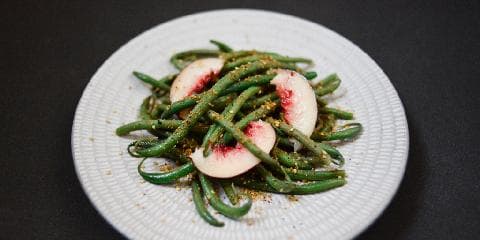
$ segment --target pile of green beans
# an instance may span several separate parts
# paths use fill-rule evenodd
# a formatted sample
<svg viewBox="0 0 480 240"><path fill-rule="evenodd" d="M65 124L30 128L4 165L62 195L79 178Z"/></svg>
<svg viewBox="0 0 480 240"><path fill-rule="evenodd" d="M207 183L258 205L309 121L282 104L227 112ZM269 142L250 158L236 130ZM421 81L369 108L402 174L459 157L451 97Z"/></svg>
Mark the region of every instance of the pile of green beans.
<svg viewBox="0 0 480 240"><path fill-rule="evenodd" d="M193 201L199 216L213 226L222 227L225 223L220 221L209 212L207 204L226 217L234 220L248 214L253 200L242 189L293 195L313 194L346 185L346 173L341 168L345 161L343 155L329 142L355 139L363 131L361 123L349 123L337 127L337 120L351 120L355 118L351 112L329 107L323 96L333 93L340 85L341 81L338 75L332 74L314 84L310 83L317 99L318 115L317 123L313 134L307 136L284 121L279 97L270 81L277 75L273 69L283 68L299 72L308 80L316 79L318 73L300 68L312 64L311 59L284 56L277 53L252 50L235 50L223 42L210 40L218 49L195 49L174 54L169 61L180 71L197 59L212 57L222 58L225 63L217 78L216 82L202 92L172 103L169 94L172 84L178 73L171 74L158 78L136 71L132 75L151 87L151 94L145 98L140 106L138 120L120 126L116 130L117 136L124 136L136 131L145 130L154 136L136 140L127 147L128 154L136 158L142 158L137 169L140 176L149 183L160 185L173 184L183 179L191 182ZM231 146L241 144L262 162L242 175L226 179L217 179L205 175L196 168L189 155L199 147L203 147L205 156L209 155L215 146ZM251 122L260 119L270 123L277 133L275 147L269 152L264 152L243 133L243 129ZM146 170L143 163L151 157L161 157L175 161L177 167L168 171L152 172ZM293 151L292 139L296 139L303 147L297 151ZM220 196L219 187L223 189L229 203L225 202Z"/></svg>

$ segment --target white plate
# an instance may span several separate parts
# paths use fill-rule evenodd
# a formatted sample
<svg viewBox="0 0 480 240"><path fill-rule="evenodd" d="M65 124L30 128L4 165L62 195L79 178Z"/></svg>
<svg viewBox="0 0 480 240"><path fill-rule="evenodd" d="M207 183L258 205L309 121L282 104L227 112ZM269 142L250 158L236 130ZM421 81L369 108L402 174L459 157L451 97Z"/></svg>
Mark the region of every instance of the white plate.
<svg viewBox="0 0 480 240"><path fill-rule="evenodd" d="M201 13L182 17L159 25L133 39L118 50L102 65L89 82L78 105L72 131L72 147L76 171L86 193L99 212L116 228L127 237L138 239L348 239L357 235L376 219L392 198L401 181L407 160L408 144L408 132L406 119L400 99L388 78L373 60L355 45L336 33L320 25L292 16L257 10L222 10ZM176 71L167 61L173 53L192 48L214 48L208 43L208 39L217 39L225 42L237 49L262 49L294 56L304 56L313 59L316 64L313 69L322 77L335 71L343 81L340 95L333 96L332 104L354 112L357 120L364 125L365 129L359 140L338 147L347 159L345 168L348 174L348 185L325 193L299 197L297 202L289 201L284 195L273 195L271 202L257 201L248 215L238 222L217 216L227 224L222 228L213 227L205 223L195 212L189 188L179 190L174 187L152 185L144 182L136 171L138 160L126 154L126 147L133 139L117 137L114 133L116 127L136 119L140 103L149 92L147 87L134 78L130 72L137 70L159 77Z"/></svg>

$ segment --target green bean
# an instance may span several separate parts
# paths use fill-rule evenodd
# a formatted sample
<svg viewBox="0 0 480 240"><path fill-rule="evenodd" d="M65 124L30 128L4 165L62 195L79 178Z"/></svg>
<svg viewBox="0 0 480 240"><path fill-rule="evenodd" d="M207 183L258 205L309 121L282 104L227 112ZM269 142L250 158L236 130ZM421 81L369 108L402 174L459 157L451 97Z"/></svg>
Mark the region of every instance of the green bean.
<svg viewBox="0 0 480 240"><path fill-rule="evenodd" d="M344 178L345 176L345 171L343 170L326 171L308 170L291 169L287 168L286 170L288 174L292 179L293 180L301 180L318 181L336 178L340 178L338 177Z"/></svg>
<svg viewBox="0 0 480 240"><path fill-rule="evenodd" d="M256 166L256 169L269 185L277 191L283 193L287 193L291 191L295 186L294 182L288 181L283 181L273 176L273 174L260 164Z"/></svg>
<svg viewBox="0 0 480 240"><path fill-rule="evenodd" d="M170 90L170 86L169 86L162 81L159 81L148 75L135 71L132 74L140 80L146 83L152 85L150 86L156 87L160 89L168 91Z"/></svg>
<svg viewBox="0 0 480 240"><path fill-rule="evenodd" d="M243 66L235 70L230 72L216 82L202 97L183 122L168 139L164 142L148 149L142 150L138 153L142 156L148 157L151 156L158 156L172 148L182 139L187 135L189 130L196 124L199 119L208 109L211 102L218 97L221 92L236 81L244 77L266 69L283 67L285 65L280 63L271 61L261 61L255 62Z"/></svg>
<svg viewBox="0 0 480 240"><path fill-rule="evenodd" d="M270 56L262 55L256 54L258 55L252 55L239 58L234 61L225 63L222 69L222 72L227 72L232 70L242 65L246 64L250 62L262 60L271 60Z"/></svg>
<svg viewBox="0 0 480 240"><path fill-rule="evenodd" d="M315 142L320 148L326 152L334 159L334 163L341 166L344 164L344 159L341 153L335 148L327 144L319 142Z"/></svg>
<svg viewBox="0 0 480 240"><path fill-rule="evenodd" d="M312 194L322 192L338 187L342 186L346 184L346 180L342 178L338 178L336 179L331 179L320 181L316 181L303 184L297 184L295 188L294 187L291 192L287 194L299 195ZM236 180L235 183L236 184L243 187L259 191L271 192L276 193L283 193L278 191L277 191L265 182L262 182L254 180L245 181L243 180Z"/></svg>
<svg viewBox="0 0 480 240"><path fill-rule="evenodd" d="M269 101L273 101L279 98L275 92L272 92L261 97L253 100L248 101L243 105L242 109L248 109L255 108Z"/></svg>
<svg viewBox="0 0 480 240"><path fill-rule="evenodd" d="M135 141L129 145L127 149L130 154L134 157L140 157L134 153L136 152L129 150L132 146L136 148L143 149L151 147L162 142L163 140L148 138L144 139L142 139ZM169 152L164 153L161 157L163 157L176 161L181 164L185 164L191 162L191 159L187 156L186 156L182 150L176 148L172 148Z"/></svg>
<svg viewBox="0 0 480 240"><path fill-rule="evenodd" d="M254 155L258 158L263 162L272 166L280 167L279 163L268 154L263 151L250 140L239 128L235 127L233 123L227 121L219 114L213 111L208 111L208 115L210 119L221 125L226 131L230 132L235 139L246 148Z"/></svg>
<svg viewBox="0 0 480 240"><path fill-rule="evenodd" d="M163 119L170 117L174 114L175 114L183 110L193 106L206 94L204 93L200 93L200 94L187 97L185 99L175 102L169 106L167 108L161 115L160 118ZM233 100L234 96L232 95L228 95L226 96L222 96L212 101L211 106L215 109L221 109L225 108L226 105Z"/></svg>
<svg viewBox="0 0 480 240"><path fill-rule="evenodd" d="M170 105L161 115L160 118L163 119L170 117L174 114L179 112L184 109L194 106L197 102L197 100L204 94L198 94L200 95L196 95L190 96L180 101L175 102Z"/></svg>
<svg viewBox="0 0 480 240"><path fill-rule="evenodd" d="M321 148L321 146L299 131L283 121L275 120L274 119L270 117L271 118L267 118L267 122L269 122L273 126L288 135L296 139L301 143L308 149L314 153L318 158L321 162L320 163L324 165L325 165L329 164L331 160L330 159L326 153L324 149Z"/></svg>
<svg viewBox="0 0 480 240"><path fill-rule="evenodd" d="M191 62L200 58L214 57L218 57L219 55L219 51L214 50L202 49L193 49L195 50L191 50L182 52L175 54L171 57L170 61L178 70L182 70L184 68Z"/></svg>
<svg viewBox="0 0 480 240"><path fill-rule="evenodd" d="M143 171L142 168L144 161L148 158L144 158L140 163L137 168L138 172L143 179L148 182L159 185L172 183L179 179L180 178L185 176L191 173L195 170L195 168L192 162L187 163L173 170L165 172L157 173L151 173Z"/></svg>
<svg viewBox="0 0 480 240"><path fill-rule="evenodd" d="M307 63L311 63L311 59L301 58L293 58L279 55L277 54L268 53L264 54L258 54L247 56L242 57L237 59L236 60L231 62L227 62L222 68L222 72L227 72L240 66L254 61L258 61L263 59L266 60L275 60L280 62L289 63L294 63L298 62Z"/></svg>
<svg viewBox="0 0 480 240"><path fill-rule="evenodd" d="M336 90L339 86L341 82L341 79L335 74L334 74L327 76L327 77L319 82L315 88L315 93L319 96L323 96L327 94L331 93Z"/></svg>
<svg viewBox="0 0 480 240"><path fill-rule="evenodd" d="M257 75L250 77L247 78L241 81L234 84L221 93L223 94L227 94L229 93L242 91L252 86L262 85L269 84L271 80L275 77L276 74L267 74L265 75Z"/></svg>
<svg viewBox="0 0 480 240"><path fill-rule="evenodd" d="M281 55L277 53L271 52L262 52L265 54L272 57L275 61L276 60L280 62L291 63L304 63L311 64L313 60L309 59L300 57L290 57Z"/></svg>
<svg viewBox="0 0 480 240"><path fill-rule="evenodd" d="M231 204L235 205L238 203L239 199L234 186L233 184L234 183L229 180L221 180L220 183L226 195L231 203Z"/></svg>
<svg viewBox="0 0 480 240"><path fill-rule="evenodd" d="M331 133L325 133L316 131L315 130L311 136L312 140L323 141L328 141L341 140L352 139L356 137L362 130L362 125L359 123L350 123L352 124L347 124L342 127L341 130L336 131Z"/></svg>
<svg viewBox="0 0 480 240"><path fill-rule="evenodd" d="M260 90L260 88L256 86L253 86L242 92L222 113L223 118L227 121L232 121L234 117L246 100L258 93ZM213 124L207 133L204 137L202 145L204 149L203 153L205 157L209 155L209 146L215 144L218 140L224 130L218 124Z"/></svg>
<svg viewBox="0 0 480 240"><path fill-rule="evenodd" d="M331 114L337 118L338 119L348 120L352 120L353 118L353 113L344 111L337 109L333 108L323 107L324 108L320 108L319 111L321 113L327 114Z"/></svg>
<svg viewBox="0 0 480 240"><path fill-rule="evenodd" d="M317 77L317 73L313 71L309 71L309 72L304 73L304 77L308 80L311 80Z"/></svg>
<svg viewBox="0 0 480 240"><path fill-rule="evenodd" d="M344 159L341 153L335 148L327 144L319 142L315 142L318 146L332 157L334 163L341 166L344 162ZM294 149L293 148L293 144L288 138L280 137L279 137L278 142L280 145ZM314 162L316 160L318 161L318 159L314 159L310 162Z"/></svg>
<svg viewBox="0 0 480 240"><path fill-rule="evenodd" d="M197 181L192 181L192 193L193 197L192 198L196 209L201 218L202 218L208 223L214 226L220 227L224 226L224 223L219 221L212 216L208 211L208 210L205 205L202 194L201 195L201 190Z"/></svg>
<svg viewBox="0 0 480 240"><path fill-rule="evenodd" d="M275 147L272 152L275 157L277 158L280 163L281 164L287 167L292 167L298 169L313 169L312 165L306 158L302 158L301 156L290 153L290 154L276 147Z"/></svg>
<svg viewBox="0 0 480 240"><path fill-rule="evenodd" d="M325 86L335 82L339 80L338 74L334 73L327 76L321 80L316 84L313 86L316 88L322 88L320 87Z"/></svg>
<svg viewBox="0 0 480 240"><path fill-rule="evenodd" d="M218 49L222 52L227 52L225 53L231 52L234 50L226 44L222 42L214 40L210 40L210 44L211 43L218 47Z"/></svg>
<svg viewBox="0 0 480 240"><path fill-rule="evenodd" d="M213 187L209 179L201 173L198 174L203 191L211 206L220 213L225 216L233 219L237 219L247 214L250 209L252 204L252 199L248 198L246 203L238 207L229 206L222 202L221 200L215 192Z"/></svg>
<svg viewBox="0 0 480 240"><path fill-rule="evenodd" d="M154 131L158 129L167 130L174 130L182 124L182 120L170 120L161 119L157 120L142 120L133 122L123 125L116 129L116 134L119 136L123 136L133 131L140 130L152 130ZM202 124L198 124L192 127L192 131L198 133L205 133L208 129L207 125Z"/></svg>
<svg viewBox="0 0 480 240"><path fill-rule="evenodd" d="M224 53L220 54L220 57L226 62L231 61L229 60L234 60L238 58L245 57L245 56L257 54L258 52L254 50L242 50L238 51L235 51L227 53Z"/></svg>
<svg viewBox="0 0 480 240"><path fill-rule="evenodd" d="M243 130L251 121L254 121L260 119L264 117L268 114L274 111L278 105L278 100L274 101L270 101L266 102L261 106L257 109L251 112L247 115L243 117L242 118L242 119L235 124L235 127L241 129L239 130ZM232 135L228 132L224 133L224 138L223 142L228 144L229 142L233 140L233 139Z"/></svg>

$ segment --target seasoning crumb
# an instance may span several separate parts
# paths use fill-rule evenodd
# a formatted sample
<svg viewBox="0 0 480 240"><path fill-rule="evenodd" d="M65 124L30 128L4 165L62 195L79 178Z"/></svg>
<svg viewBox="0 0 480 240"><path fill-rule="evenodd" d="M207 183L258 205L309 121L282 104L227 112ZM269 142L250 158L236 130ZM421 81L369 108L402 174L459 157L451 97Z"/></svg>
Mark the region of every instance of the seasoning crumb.
<svg viewBox="0 0 480 240"><path fill-rule="evenodd" d="M104 121L108 124L111 124L111 121L108 120Z"/></svg>
<svg viewBox="0 0 480 240"><path fill-rule="evenodd" d="M287 199L292 202L297 202L299 200L297 196L293 195L287 195Z"/></svg>
<svg viewBox="0 0 480 240"><path fill-rule="evenodd" d="M247 220L246 218L246 222L248 226L252 226L254 224L254 220L252 218L248 218Z"/></svg>
<svg viewBox="0 0 480 240"><path fill-rule="evenodd" d="M123 154L123 152L120 152L119 155L122 156Z"/></svg>
<svg viewBox="0 0 480 240"><path fill-rule="evenodd" d="M132 88L132 86L129 86L128 89L131 90Z"/></svg>
<svg viewBox="0 0 480 240"><path fill-rule="evenodd" d="M92 143L93 142L96 140L92 137L89 137L89 139Z"/></svg>
<svg viewBox="0 0 480 240"><path fill-rule="evenodd" d="M272 201L272 197L271 194L265 192L261 192L249 189L244 189L243 192L249 196L253 201L257 201L258 200L263 201L269 203L273 202Z"/></svg>
<svg viewBox="0 0 480 240"><path fill-rule="evenodd" d="M107 175L111 175L111 173L112 175L111 170L108 170L104 173Z"/></svg>

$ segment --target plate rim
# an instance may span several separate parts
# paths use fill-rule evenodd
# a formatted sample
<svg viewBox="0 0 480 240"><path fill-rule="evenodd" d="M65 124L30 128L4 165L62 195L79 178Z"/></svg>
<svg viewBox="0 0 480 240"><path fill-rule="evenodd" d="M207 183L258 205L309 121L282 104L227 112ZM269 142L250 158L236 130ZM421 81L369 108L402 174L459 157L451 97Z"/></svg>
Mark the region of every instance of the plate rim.
<svg viewBox="0 0 480 240"><path fill-rule="evenodd" d="M78 116L86 97L85 93L92 87L92 81L106 65L110 61L123 50L139 39L148 34L158 27L164 25L183 19L222 12L256 12L266 14L271 14L286 18L294 19L312 24L322 28L332 34L342 39L352 45L354 49L367 56L367 60L372 62L386 78L386 82L391 88L398 102L399 111L402 113L405 130L405 144L402 158L403 163L399 171L399 177L392 188L389 189L388 196L381 201L375 211L371 212L365 220L364 224L356 224L348 238L353 238L358 236L367 230L382 215L392 202L398 191L404 179L410 148L410 137L407 116L404 105L395 87L388 76L373 58L356 44L349 39L322 24L313 21L308 19L286 13L263 9L243 8L226 8L222 9L218 9L194 12L186 15L178 16L154 25L138 34L124 43L105 59L102 63L91 76L87 84L83 90L80 98L76 106L71 131L71 148L75 171L78 180L89 201L94 208L110 226L125 237L130 238L132 237L126 230L114 224L110 219L108 215L108 211L101 210L90 193L87 191L85 183L80 174L78 164L78 158L75 153L74 146L76 142L75 128L79 123Z"/></svg>

